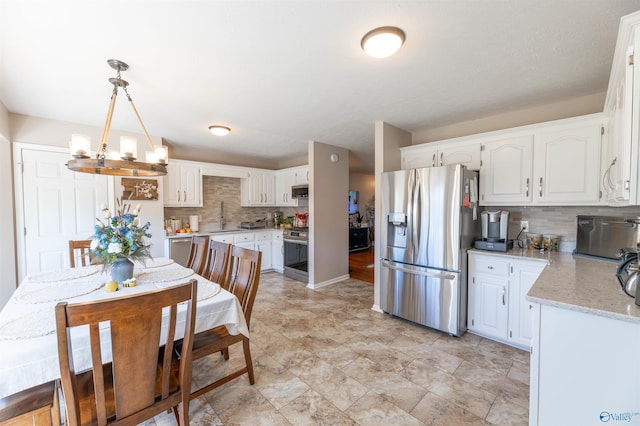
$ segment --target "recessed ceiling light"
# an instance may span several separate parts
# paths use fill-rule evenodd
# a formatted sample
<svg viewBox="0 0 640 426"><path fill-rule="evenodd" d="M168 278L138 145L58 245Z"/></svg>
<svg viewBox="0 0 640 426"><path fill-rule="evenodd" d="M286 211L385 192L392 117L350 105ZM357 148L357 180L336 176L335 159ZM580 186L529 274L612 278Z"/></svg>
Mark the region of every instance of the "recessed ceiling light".
<svg viewBox="0 0 640 426"><path fill-rule="evenodd" d="M362 49L370 56L376 58L385 58L392 55L398 51L405 41L405 33L400 29L396 27L380 27L368 32L362 39L361 44Z"/></svg>
<svg viewBox="0 0 640 426"><path fill-rule="evenodd" d="M211 125L213 126L209 126L209 128L210 132L217 136L225 136L229 134L231 129L229 127L218 125Z"/></svg>

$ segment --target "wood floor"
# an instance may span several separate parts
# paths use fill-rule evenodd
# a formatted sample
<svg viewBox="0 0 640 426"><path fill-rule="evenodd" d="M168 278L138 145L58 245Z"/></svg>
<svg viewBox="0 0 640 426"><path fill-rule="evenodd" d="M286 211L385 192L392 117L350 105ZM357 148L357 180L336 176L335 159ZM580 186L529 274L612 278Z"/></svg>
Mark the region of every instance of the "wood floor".
<svg viewBox="0 0 640 426"><path fill-rule="evenodd" d="M370 247L368 250L357 251L349 253L349 272L351 278L366 282L372 284L374 283L374 270L373 266L374 260L374 248Z"/></svg>

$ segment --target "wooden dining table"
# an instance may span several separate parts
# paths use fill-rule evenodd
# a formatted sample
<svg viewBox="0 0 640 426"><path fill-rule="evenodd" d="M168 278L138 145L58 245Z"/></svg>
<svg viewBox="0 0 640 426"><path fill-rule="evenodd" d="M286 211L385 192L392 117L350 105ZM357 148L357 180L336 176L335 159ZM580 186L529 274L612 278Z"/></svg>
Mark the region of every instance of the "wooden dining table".
<svg viewBox="0 0 640 426"><path fill-rule="evenodd" d="M0 398L4 397L60 377L55 322L55 306L63 300L72 303L115 298L167 287L196 279L198 283L197 296L196 333L221 325L225 325L231 335L242 334L249 337L249 332L240 303L234 295L212 282L167 258L157 258L134 264L135 287L120 287L118 291L110 293L105 292L105 285L110 279L109 275L98 265L42 273L26 276L0 313ZM90 367L90 346L87 327L76 327L71 332L74 348L74 363L78 371ZM179 309L176 337L181 338L184 333L186 306ZM101 324L101 341L109 343L109 323ZM110 345L102 344L105 363L111 360Z"/></svg>

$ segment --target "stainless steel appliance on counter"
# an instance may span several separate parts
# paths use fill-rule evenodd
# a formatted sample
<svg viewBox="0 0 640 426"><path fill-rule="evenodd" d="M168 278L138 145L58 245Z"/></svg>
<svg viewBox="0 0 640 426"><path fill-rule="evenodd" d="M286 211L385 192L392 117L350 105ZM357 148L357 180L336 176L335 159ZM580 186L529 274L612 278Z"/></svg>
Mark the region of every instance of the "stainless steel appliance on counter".
<svg viewBox="0 0 640 426"><path fill-rule="evenodd" d="M292 227L283 229L284 268L284 275L302 282L308 283L308 227Z"/></svg>
<svg viewBox="0 0 640 426"><path fill-rule="evenodd" d="M381 263L381 307L383 311L408 320L458 336L462 335L466 330L467 292L467 250L480 235L480 222L477 218L477 185L478 173L466 170L461 164L440 167L415 169L383 173L382 185L384 218L381 239L382 254Z"/></svg>
<svg viewBox="0 0 640 426"><path fill-rule="evenodd" d="M618 260L617 254L624 248L636 249L638 240L638 225L627 220L628 219L640 219L636 217L589 216L580 215L577 218L577 229L576 248L575 253L581 255L592 256L614 260Z"/></svg>

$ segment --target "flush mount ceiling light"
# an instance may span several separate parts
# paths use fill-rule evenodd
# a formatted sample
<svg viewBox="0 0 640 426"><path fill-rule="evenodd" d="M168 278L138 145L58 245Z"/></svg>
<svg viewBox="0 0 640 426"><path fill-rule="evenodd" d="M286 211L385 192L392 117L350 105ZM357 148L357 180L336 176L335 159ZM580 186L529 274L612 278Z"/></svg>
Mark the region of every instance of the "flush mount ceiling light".
<svg viewBox="0 0 640 426"><path fill-rule="evenodd" d="M405 34L400 28L387 26L385 27L380 27L368 32L362 39L361 44L362 49L370 56L376 58L386 58L396 53L404 43L405 39Z"/></svg>
<svg viewBox="0 0 640 426"><path fill-rule="evenodd" d="M229 127L218 125L213 125L208 128L210 132L217 136L225 136L229 134L231 130Z"/></svg>
<svg viewBox="0 0 640 426"><path fill-rule="evenodd" d="M127 90L128 82L121 79L121 71L125 71L130 67L125 63L114 58L107 61L110 66L117 71L116 78L110 78L109 82L113 85L113 91L111 97L104 129L103 129L98 150L94 159L90 159L90 138L85 135L74 134L70 143L70 153L74 159L67 162L67 167L72 171L95 174L122 176L162 176L167 174L166 166L168 159L167 147L154 145ZM120 138L120 152L108 152L107 147L113 113L118 92L118 88L122 88L142 128L151 150L146 152L146 162L137 161L137 144L135 138L124 136Z"/></svg>

